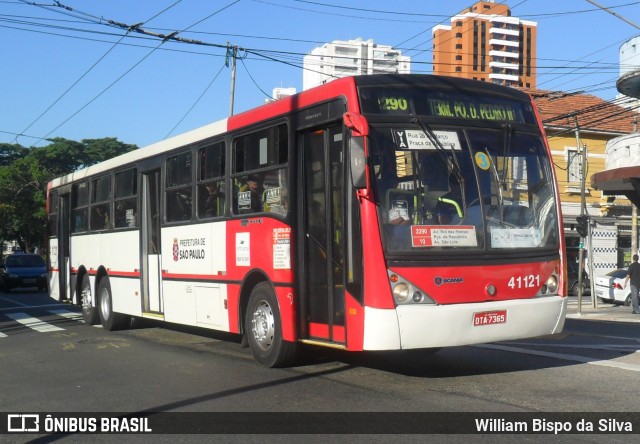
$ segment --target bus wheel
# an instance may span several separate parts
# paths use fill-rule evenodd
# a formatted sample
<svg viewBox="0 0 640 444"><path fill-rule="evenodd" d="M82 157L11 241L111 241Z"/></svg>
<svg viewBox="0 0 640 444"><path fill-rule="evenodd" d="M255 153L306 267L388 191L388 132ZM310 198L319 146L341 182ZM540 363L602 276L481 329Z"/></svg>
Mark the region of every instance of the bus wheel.
<svg viewBox="0 0 640 444"><path fill-rule="evenodd" d="M250 296L245 319L245 333L248 338L249 346L255 359L261 364L267 367L276 367L283 366L294 359L297 351L297 343L290 342L283 340L281 320L276 297L270 285L265 282L261 282L253 289Z"/></svg>
<svg viewBox="0 0 640 444"><path fill-rule="evenodd" d="M98 310L93 304L93 294L90 282L89 275L85 273L83 276L82 281L79 301L82 307L82 314L84 321L87 325L93 325L97 324L99 319L98 314Z"/></svg>
<svg viewBox="0 0 640 444"><path fill-rule="evenodd" d="M128 316L113 312L112 294L110 286L110 282L108 277L103 277L100 281L98 289L98 302L100 322L105 329L109 331L119 330L125 328L130 323L130 319Z"/></svg>

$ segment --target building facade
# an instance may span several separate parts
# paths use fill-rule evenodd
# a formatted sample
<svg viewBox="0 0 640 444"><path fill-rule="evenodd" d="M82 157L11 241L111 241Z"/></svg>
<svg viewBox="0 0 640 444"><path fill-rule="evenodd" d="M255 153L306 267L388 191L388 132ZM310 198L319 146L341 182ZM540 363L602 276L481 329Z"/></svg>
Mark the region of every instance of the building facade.
<svg viewBox="0 0 640 444"><path fill-rule="evenodd" d="M372 39L367 40L359 39L345 41L337 40L314 49L304 57L303 66L303 90L309 89L337 78L355 75L374 74L410 73L410 57L402 56L401 52L388 45L376 45Z"/></svg>
<svg viewBox="0 0 640 444"><path fill-rule="evenodd" d="M628 263L631 255L632 203L623 196L605 195L591 185L591 176L610 167L612 149L620 150L619 162L630 161L620 143L626 146L630 143L629 134L633 132L637 114L593 95L534 90L526 90L533 97L542 120L552 154L561 200L568 254L577 255L580 239L577 229L577 216L584 214L589 216L592 223L592 245L584 245L592 251L593 259L589 266L593 276L599 276ZM586 152L585 171L583 171L582 157ZM584 210L582 209L583 191L582 190L584 173ZM620 141L612 145L613 141Z"/></svg>
<svg viewBox="0 0 640 444"><path fill-rule="evenodd" d="M474 79L510 86L536 88L536 47L537 23L523 20L511 16L511 12L507 5L488 1L480 1L449 19L452 25L439 25L433 28L433 73L437 74Z"/></svg>

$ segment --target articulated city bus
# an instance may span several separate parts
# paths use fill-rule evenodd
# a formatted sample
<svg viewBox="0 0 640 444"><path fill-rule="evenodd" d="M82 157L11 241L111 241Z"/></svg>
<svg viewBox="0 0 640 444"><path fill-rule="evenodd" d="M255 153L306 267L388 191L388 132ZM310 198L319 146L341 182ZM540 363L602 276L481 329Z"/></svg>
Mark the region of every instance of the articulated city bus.
<svg viewBox="0 0 640 444"><path fill-rule="evenodd" d="M358 351L426 349L517 339L561 332L566 312L565 256L558 193L550 154L540 120L530 97L518 90L470 80L428 75L374 75L343 78L52 180L48 189L50 289L52 297L80 306L86 324L101 323L108 330L127 328L133 318L146 318L240 334L257 361L269 367L292 363L301 343Z"/></svg>

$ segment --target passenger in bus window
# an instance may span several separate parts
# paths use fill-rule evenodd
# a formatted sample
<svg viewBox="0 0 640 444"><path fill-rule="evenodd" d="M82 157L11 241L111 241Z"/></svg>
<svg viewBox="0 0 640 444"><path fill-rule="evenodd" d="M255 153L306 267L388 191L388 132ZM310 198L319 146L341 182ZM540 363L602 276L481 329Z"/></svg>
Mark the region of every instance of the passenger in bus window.
<svg viewBox="0 0 640 444"><path fill-rule="evenodd" d="M245 211L249 210L253 212L262 212L263 210L262 196L264 192L264 189L262 177L258 174L250 174L246 180L246 184L241 187L238 198L238 208L240 211L245 210Z"/></svg>
<svg viewBox="0 0 640 444"><path fill-rule="evenodd" d="M75 215L74 216L74 232L79 232L86 231L87 225L87 212L86 208L79 210L74 210Z"/></svg>
<svg viewBox="0 0 640 444"><path fill-rule="evenodd" d="M216 182L210 182L203 186L204 190L200 189L203 195L203 204L199 216L202 217L214 217L223 215L224 199L225 197L223 193Z"/></svg>
<svg viewBox="0 0 640 444"><path fill-rule="evenodd" d="M117 202L115 209L115 228L130 227L135 227L135 212L134 208L128 208L124 202Z"/></svg>
<svg viewBox="0 0 640 444"><path fill-rule="evenodd" d="M91 221L92 229L97 230L105 229L109 227L109 213L103 205L94 207L94 210Z"/></svg>

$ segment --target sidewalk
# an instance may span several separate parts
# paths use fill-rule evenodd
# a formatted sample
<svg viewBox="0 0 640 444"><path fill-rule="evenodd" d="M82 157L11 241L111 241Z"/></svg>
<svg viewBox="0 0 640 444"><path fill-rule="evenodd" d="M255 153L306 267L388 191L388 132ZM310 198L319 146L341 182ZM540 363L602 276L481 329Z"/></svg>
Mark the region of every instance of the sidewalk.
<svg viewBox="0 0 640 444"><path fill-rule="evenodd" d="M574 296L569 296L567 307L567 319L596 320L640 323L640 315L632 314L632 307L628 306L604 303L597 299L597 307L593 308L593 302L591 296L583 296L580 313L578 313L578 299Z"/></svg>

